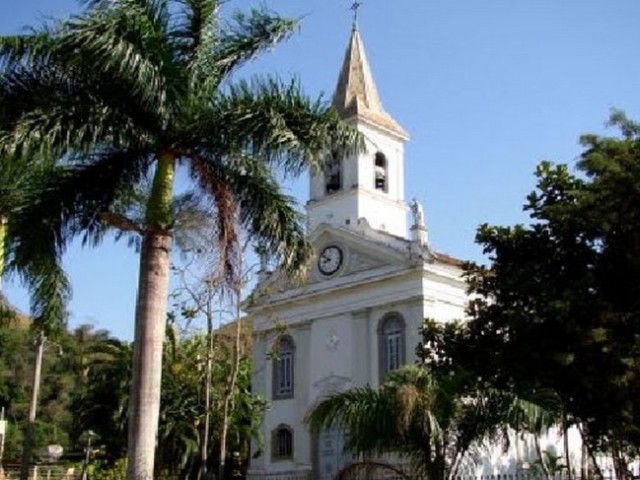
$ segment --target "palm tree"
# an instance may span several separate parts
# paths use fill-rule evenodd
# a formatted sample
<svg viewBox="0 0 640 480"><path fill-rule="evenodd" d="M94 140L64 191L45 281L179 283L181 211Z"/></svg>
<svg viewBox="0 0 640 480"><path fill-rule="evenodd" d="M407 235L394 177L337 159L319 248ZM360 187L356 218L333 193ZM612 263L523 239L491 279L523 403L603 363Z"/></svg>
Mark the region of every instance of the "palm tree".
<svg viewBox="0 0 640 480"><path fill-rule="evenodd" d="M210 202L216 222L223 274L232 283L239 249L236 220L291 273L304 265L310 253L300 214L279 187L274 167L295 175L319 161L323 152L348 150L357 145L357 133L341 123L336 112L321 101L313 101L302 94L298 85L264 77L232 84L229 77L249 59L289 35L297 23L260 10L235 15L229 22L221 22L218 0L85 0L85 9L75 17L25 35L0 38L0 156L5 152L25 157L43 152L65 167L52 180L41 184L42 194L30 197L14 233L13 247L20 258L30 253L25 239L39 232L28 231L31 223L45 224L55 235L57 249L62 252L70 239L82 233L90 244L100 240L107 221L141 234L140 267L136 314L128 447L128 479L152 480L159 405L161 366L174 216L172 196L177 166L184 166L196 191ZM142 226L112 212L117 202L150 175L152 187Z"/></svg>
<svg viewBox="0 0 640 480"><path fill-rule="evenodd" d="M32 325L35 335L35 352L28 415L24 438L21 478L26 479L33 448L33 439L38 403L43 354L47 337L59 332L65 321L65 307L70 293L66 277L60 266L60 255L56 249L52 231L48 230L45 225L33 225L31 230L39 230L42 234L32 237L38 240L34 244L30 244L30 238L25 239L25 251L31 251L32 255L14 256L12 251L8 249L12 232L12 226L20 212L21 201L27 192L54 171L52 166L46 162L27 162L23 159L0 156L0 207L0 321L14 318L15 312L3 298L1 285L4 274L8 272L16 272L28 287L31 294L31 303ZM0 478L4 472L0 461Z"/></svg>
<svg viewBox="0 0 640 480"><path fill-rule="evenodd" d="M533 402L490 389L481 390L470 386L469 379L462 373L440 376L423 367L407 366L389 374L378 390L368 385L329 395L312 408L307 417L312 432L317 433L324 428L335 426L348 433L345 439L345 450L359 457L381 456L391 453L408 460L414 473L425 476L431 480L444 480L456 477L462 462L471 448L486 438L496 439L505 434L508 427L523 429L533 422L533 417L541 417L554 403L553 398L542 394Z"/></svg>

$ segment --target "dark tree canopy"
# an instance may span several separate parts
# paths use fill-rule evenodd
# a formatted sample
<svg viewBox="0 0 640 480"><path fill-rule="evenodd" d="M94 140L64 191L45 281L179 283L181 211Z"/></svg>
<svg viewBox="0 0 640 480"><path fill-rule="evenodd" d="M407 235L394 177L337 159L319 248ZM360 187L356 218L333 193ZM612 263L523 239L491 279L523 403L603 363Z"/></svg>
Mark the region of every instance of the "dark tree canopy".
<svg viewBox="0 0 640 480"><path fill-rule="evenodd" d="M610 137L585 135L580 139L584 149L573 174L567 166L543 162L536 169L537 187L527 198L524 208L531 217L531 224L506 227L481 225L475 238L489 257L489 266L469 262L465 268L472 300L468 307L469 321L441 326L429 321L425 324L420 352L428 363L443 369L462 368L499 387L519 392L550 388L557 392L571 421L579 423L593 447L614 453L633 453L640 444L640 410L637 403L640 393L640 188L640 126L616 111L609 122L620 130L620 136Z"/></svg>

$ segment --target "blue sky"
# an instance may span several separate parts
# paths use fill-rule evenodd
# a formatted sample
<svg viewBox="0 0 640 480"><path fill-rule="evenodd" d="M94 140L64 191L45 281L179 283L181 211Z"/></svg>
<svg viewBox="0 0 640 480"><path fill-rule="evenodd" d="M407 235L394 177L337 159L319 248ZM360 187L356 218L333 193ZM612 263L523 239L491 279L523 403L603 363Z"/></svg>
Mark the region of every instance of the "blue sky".
<svg viewBox="0 0 640 480"><path fill-rule="evenodd" d="M604 126L611 108L623 109L633 119L640 120L640 62L636 56L640 40L640 1L634 0L395 0L364 0L360 12L360 29L381 97L387 111L412 135L406 150L407 200L416 197L423 203L431 240L436 249L464 259L481 260L481 251L473 242L476 227L483 222L506 225L527 221L521 210L526 195L534 186L533 168L543 159L572 164L581 152L577 137L586 132L615 133ZM310 95L331 97L351 28L350 0L268 0L267 6L280 14L302 18L300 29L289 41L257 60L244 73L276 73L283 78L298 77ZM131 339L137 274L137 256L125 246L108 242L92 251L71 247L64 262L73 282L70 324L91 323L122 338ZM37 25L48 16L64 16L78 9L73 0L3 0L0 9L0 34L16 33L24 26ZM26 310L26 297L18 286L7 284L7 296ZM306 196L306 178L287 186L303 204ZM231 0L225 9L241 8L258 2Z"/></svg>

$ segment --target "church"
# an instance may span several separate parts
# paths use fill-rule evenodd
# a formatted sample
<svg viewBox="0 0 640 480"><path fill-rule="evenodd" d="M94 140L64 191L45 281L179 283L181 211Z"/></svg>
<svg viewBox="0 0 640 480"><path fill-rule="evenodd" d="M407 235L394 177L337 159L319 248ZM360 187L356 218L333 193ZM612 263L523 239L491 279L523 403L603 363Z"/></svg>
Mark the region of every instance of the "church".
<svg viewBox="0 0 640 480"><path fill-rule="evenodd" d="M367 148L344 158L329 158L325 169L310 172L307 208L308 233L315 253L304 281L299 283L277 272L268 272L266 259L262 259L258 283L245 309L253 321L253 391L271 402L262 425L264 443L249 465L248 478L256 480L330 480L352 460L343 452L343 433L331 429L312 436L304 420L310 409L325 395L367 385L378 387L387 373L415 361L423 319L429 317L441 323L464 318L467 296L461 261L434 250L430 244L422 206L405 198L405 169L404 146L410 135L383 107L357 26L354 21L332 102L343 119L361 132ZM590 459L583 448L578 428L571 426L565 439L560 428L553 428L535 441L531 435L514 434L508 450L490 441L480 446L479 455L461 474L465 480L514 480L531 478L532 466L542 458L543 451L556 456L567 450L572 472L583 471ZM613 479L611 458L598 455L597 464ZM632 470L640 473L640 463L635 461Z"/></svg>
<svg viewBox="0 0 640 480"><path fill-rule="evenodd" d="M416 360L415 350L420 339L419 329L425 316L444 322L463 317L467 296L459 261L430 249L422 207L418 202L405 200L405 171L404 146L410 136L382 105L358 28L354 23L332 102L345 121L357 128L365 138L366 150L345 158L331 158L325 170L310 173L307 208L308 230L315 254L305 283L298 284L263 268L250 306L246 310L254 321L253 391L271 401L262 429L264 444L261 455L251 460L249 475L255 478L331 479L348 460L342 452L341 436L336 431L326 431L314 437L309 432L303 420L311 405L326 394L367 384L377 386L386 373Z"/></svg>

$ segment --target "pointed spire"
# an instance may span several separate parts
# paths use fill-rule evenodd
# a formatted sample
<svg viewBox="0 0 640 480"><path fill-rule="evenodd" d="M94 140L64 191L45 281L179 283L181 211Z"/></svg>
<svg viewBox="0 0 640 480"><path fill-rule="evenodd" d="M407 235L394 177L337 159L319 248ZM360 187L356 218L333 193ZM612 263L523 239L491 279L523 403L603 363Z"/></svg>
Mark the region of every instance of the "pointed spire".
<svg viewBox="0 0 640 480"><path fill-rule="evenodd" d="M356 22L354 20L350 41L346 52L333 99L333 104L344 120L357 117L390 131L407 140L409 135L384 109L381 103Z"/></svg>

